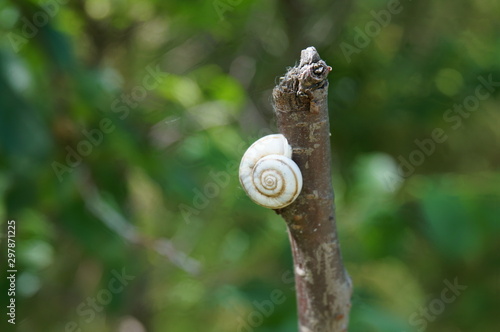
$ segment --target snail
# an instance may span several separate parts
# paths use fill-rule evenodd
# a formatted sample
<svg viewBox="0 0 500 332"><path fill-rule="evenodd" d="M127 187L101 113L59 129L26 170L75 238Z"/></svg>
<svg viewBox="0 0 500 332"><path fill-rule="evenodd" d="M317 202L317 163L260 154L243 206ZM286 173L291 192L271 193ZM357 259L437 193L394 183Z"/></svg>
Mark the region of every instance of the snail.
<svg viewBox="0 0 500 332"><path fill-rule="evenodd" d="M300 193L302 188L302 175L300 170L296 163L291 159L292 155L292 148L288 143L287 139L281 134L273 134L261 138L252 144L243 155L240 165L239 172L239 176L240 182L248 196L256 203L262 206L273 209L279 209L287 206L294 202L297 197Z"/></svg>

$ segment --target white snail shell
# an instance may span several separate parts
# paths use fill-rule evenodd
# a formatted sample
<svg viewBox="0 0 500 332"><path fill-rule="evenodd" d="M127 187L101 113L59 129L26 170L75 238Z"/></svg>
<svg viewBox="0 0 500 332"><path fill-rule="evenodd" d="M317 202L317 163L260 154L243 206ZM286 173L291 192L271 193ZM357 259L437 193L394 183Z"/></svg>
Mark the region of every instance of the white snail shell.
<svg viewBox="0 0 500 332"><path fill-rule="evenodd" d="M300 170L296 163L291 159L292 155L292 149L287 140L282 134L273 134L261 138L251 145L244 154L242 158L239 170L239 176L240 182L249 197L256 203L262 206L273 209L277 209L285 207L292 203L300 193L302 188L302 175Z"/></svg>

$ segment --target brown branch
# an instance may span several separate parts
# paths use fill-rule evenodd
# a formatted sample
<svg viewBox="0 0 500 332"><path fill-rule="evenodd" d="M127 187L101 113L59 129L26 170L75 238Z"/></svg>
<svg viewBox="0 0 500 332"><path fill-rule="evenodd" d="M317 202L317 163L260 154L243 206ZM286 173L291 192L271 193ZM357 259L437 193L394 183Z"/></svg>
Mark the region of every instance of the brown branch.
<svg viewBox="0 0 500 332"><path fill-rule="evenodd" d="M334 332L347 331L352 285L349 277L343 266L336 228L334 196L331 178L330 133L327 100L328 82L326 78L331 69L321 58L313 46L302 51L300 64L290 69L273 90L273 99L279 131L286 137L293 148L293 160L298 164L303 176L303 189L296 201L290 205L277 211L286 221L293 255L297 296L300 332Z"/></svg>

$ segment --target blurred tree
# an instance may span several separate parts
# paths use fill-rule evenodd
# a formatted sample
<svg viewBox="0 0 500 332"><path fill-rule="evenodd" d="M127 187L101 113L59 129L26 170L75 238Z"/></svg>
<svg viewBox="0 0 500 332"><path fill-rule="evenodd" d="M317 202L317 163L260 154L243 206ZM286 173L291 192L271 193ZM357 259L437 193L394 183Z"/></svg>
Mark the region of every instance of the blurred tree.
<svg viewBox="0 0 500 332"><path fill-rule="evenodd" d="M350 319L350 331L497 331L496 309L500 305L499 258L499 115L500 50L498 20L499 2L486 0L430 1L263 1L223 1L231 7L220 16L212 1L100 0L0 1L0 261L5 262L7 220L16 220L17 308L17 331L71 331L75 325L83 331L292 331L296 329L295 298L290 275L291 258L282 220L248 201L237 181L237 166L244 150L259 137L275 132L270 92L285 66L293 63L300 50L313 44L331 67L329 100L332 135L333 181L335 187L340 239L347 267L356 287ZM449 304L440 300L446 281L455 282L468 287ZM121 272L136 277L109 299L109 283ZM438 128L446 138L428 155L420 147ZM261 304L279 291L285 299L268 314L259 310ZM0 301L5 311L8 300L6 270L0 269ZM148 91L143 82L150 74L147 68L159 69L158 86ZM341 47L345 42L361 50L346 59ZM56 162L71 168L59 179L52 166ZM200 262L198 275L180 267L192 261ZM376 18L392 8L394 12L384 27ZM103 132L101 144L92 144L87 133ZM120 226L113 228L103 215L119 216ZM1 319L0 330L7 331L14 327ZM368 41L362 48L355 44L363 34ZM96 299L97 309L89 311L88 299ZM492 82L487 91L479 78ZM82 162L77 162L71 151L77 151ZM191 207L188 215L181 206Z"/></svg>

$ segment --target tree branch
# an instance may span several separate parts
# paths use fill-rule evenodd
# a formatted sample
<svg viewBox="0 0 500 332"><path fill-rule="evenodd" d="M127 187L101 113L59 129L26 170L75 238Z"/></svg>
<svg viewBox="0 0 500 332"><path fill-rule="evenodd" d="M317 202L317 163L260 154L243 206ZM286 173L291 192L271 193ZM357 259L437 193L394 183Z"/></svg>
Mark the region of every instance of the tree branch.
<svg viewBox="0 0 500 332"><path fill-rule="evenodd" d="M273 90L273 101L279 130L287 139L293 148L293 159L301 170L303 178L303 189L296 201L290 205L277 211L286 221L293 255L297 296L300 332L334 332L347 331L349 310L351 306L350 299L352 291L351 281L343 265L337 236L335 215L334 194L331 179L330 132L327 101L328 87L327 75L332 70L321 58L313 46L302 51L300 64L290 69Z"/></svg>
<svg viewBox="0 0 500 332"><path fill-rule="evenodd" d="M103 199L91 179L90 172L87 168L83 168L83 171L77 183L77 188L87 208L95 217L103 222L109 229L117 234L129 243L142 246L147 249L155 251L160 255L167 258L174 264L188 273L192 275L198 275L200 272L200 263L175 247L171 240L162 237L156 238L149 237L139 232L136 227L127 220Z"/></svg>

